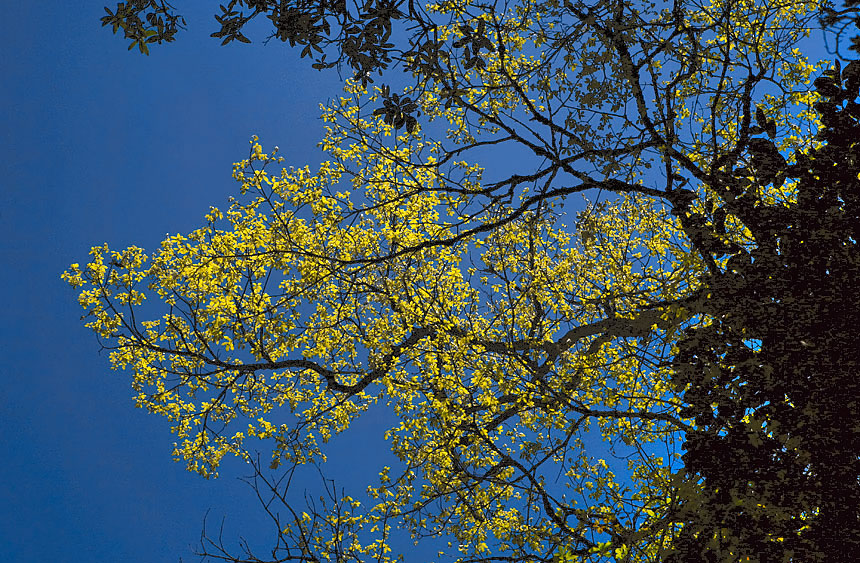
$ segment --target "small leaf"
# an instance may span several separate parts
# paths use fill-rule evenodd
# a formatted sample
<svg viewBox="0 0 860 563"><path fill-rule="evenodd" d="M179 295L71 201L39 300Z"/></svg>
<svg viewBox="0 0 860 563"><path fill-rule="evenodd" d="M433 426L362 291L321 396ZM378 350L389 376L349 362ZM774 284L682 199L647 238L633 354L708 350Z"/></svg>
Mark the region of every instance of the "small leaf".
<svg viewBox="0 0 860 563"><path fill-rule="evenodd" d="M842 73L846 89L850 98L853 99L858 96L858 90L860 90L860 60L854 60L848 64Z"/></svg>
<svg viewBox="0 0 860 563"><path fill-rule="evenodd" d="M842 90L834 78L825 74L815 79L813 84L817 90L823 97L830 98L837 97Z"/></svg>
<svg viewBox="0 0 860 563"><path fill-rule="evenodd" d="M768 121L764 124L765 131L768 136L771 140L775 139L777 131L776 122L772 119Z"/></svg>

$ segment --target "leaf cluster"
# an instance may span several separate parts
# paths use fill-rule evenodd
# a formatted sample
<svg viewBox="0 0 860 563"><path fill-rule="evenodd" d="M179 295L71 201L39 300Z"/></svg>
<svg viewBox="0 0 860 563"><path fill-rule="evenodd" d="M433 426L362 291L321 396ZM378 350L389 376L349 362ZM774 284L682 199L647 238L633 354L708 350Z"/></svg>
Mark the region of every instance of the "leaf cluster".
<svg viewBox="0 0 860 563"><path fill-rule="evenodd" d="M302 46L301 57L315 56L314 69L332 68L345 62L354 70L356 78L367 81L372 73L384 70L392 62L391 53L395 46L390 41L393 22L406 16L398 7L402 3L392 0L368 0L359 6L351 6L345 1L290 0L285 2L274 0L231 0L225 5L219 5L220 12L213 15L220 28L210 35L221 40L222 45L237 41L248 44L252 41L243 32L249 22L262 14L271 21L274 30L271 36L294 47ZM115 34L121 27L126 38L132 41L129 49L138 45L142 53L149 54L148 44L173 41L178 29L182 29L185 22L172 5L162 0L136 0L117 4L115 12L105 7L108 15L102 18L103 25L111 25ZM337 54L334 61L327 61L326 47L332 47ZM420 13L413 11L410 2L410 14L414 22L422 22Z"/></svg>
<svg viewBox="0 0 860 563"><path fill-rule="evenodd" d="M111 26L115 35L122 28L125 38L131 41L127 50L131 50L136 46L145 55L149 55L149 44L175 41L175 35L179 29L184 29L185 21L183 17L172 12L173 7L168 3L162 0L134 0L127 2L118 2L114 13L107 7L103 8L108 15L101 18L102 26Z"/></svg>
<svg viewBox="0 0 860 563"><path fill-rule="evenodd" d="M416 116L412 115L415 111L419 117L421 112L418 112L419 104L408 96L401 97L398 93L391 94L389 87L383 86L381 90L380 96L383 100L383 106L373 111L373 116L382 115L385 123L399 129L405 126L406 130L410 133L414 132L418 124Z"/></svg>

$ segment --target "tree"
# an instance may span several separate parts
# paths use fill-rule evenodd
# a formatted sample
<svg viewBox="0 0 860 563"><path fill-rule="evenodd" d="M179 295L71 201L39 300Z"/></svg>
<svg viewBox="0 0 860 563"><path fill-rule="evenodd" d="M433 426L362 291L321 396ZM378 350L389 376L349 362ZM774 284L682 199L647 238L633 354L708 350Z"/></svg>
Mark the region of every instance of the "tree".
<svg viewBox="0 0 860 563"><path fill-rule="evenodd" d="M701 409L728 384L708 387L695 370L695 335L713 334L724 315L713 296L744 256L759 253L763 217L801 198L801 183L783 180L814 147L815 95L806 89L814 70L796 47L822 9L817 2L730 1L659 6L626 2L524 2L503 6L448 2L428 7L440 49L403 55L415 81L396 92L355 80L324 110L326 162L313 172L308 168L273 171L280 159L253 139L249 156L234 168L242 192L225 214L213 207L204 228L165 240L157 253L95 247L89 264L65 272L117 369L130 368L139 405L175 421L176 455L201 475L214 475L223 456L232 453L254 464L259 488L284 504L284 515L272 511L280 532L273 560L387 561L390 535L447 536L458 542L462 561L658 560L690 553L722 521L695 518L692 509L717 494L697 443L719 443L720 431ZM330 489L329 503L305 513L289 505L280 484L267 478L249 442L263 439L271 470L324 460L325 443L364 411L388 406L399 421L386 435L402 467L382 468L365 501ZM720 560L753 556L747 537L733 529L740 541L718 547ZM593 197L570 228L562 222L575 192ZM486 151L511 151L510 168L485 169L479 164ZM589 431L599 431L609 447L598 459L585 447ZM763 335L760 322L731 329L743 335ZM620 475L612 456L629 461L625 476ZM682 466L677 452L686 436L688 454ZM800 507L779 507L792 517Z"/></svg>
<svg viewBox="0 0 860 563"><path fill-rule="evenodd" d="M852 61L844 70L838 64L815 81L823 126L818 136L825 145L806 154L798 154L794 164L769 156L779 154L768 139L761 139L754 154L755 169L735 170L722 184L730 214L742 218L756 244L731 256L726 268L704 282L709 294L693 310L714 320L708 325L689 329L679 343L674 383L685 390L683 416L695 417L695 430L686 433L684 470L703 484L698 495L686 501L684 534L671 561L726 561L725 552L755 554L752 561L831 561L848 559L860 549L860 395L856 373L860 363L855 333L860 317L860 303L851 288L860 274L860 105L860 61ZM768 183L781 184L790 178L795 182L796 199L787 203L768 202L756 191Z"/></svg>

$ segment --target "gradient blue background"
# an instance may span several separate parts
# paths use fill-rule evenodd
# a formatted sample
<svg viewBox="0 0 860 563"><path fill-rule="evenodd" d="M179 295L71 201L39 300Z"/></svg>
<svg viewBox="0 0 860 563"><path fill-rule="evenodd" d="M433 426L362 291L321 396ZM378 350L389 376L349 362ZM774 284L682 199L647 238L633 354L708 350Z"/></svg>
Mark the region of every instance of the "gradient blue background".
<svg viewBox="0 0 860 563"><path fill-rule="evenodd" d="M58 276L72 262L86 262L89 247L107 241L117 249L133 243L152 250L166 233L187 232L201 225L210 204L224 208L238 186L231 178L232 163L247 156L251 134L258 134L268 147L277 143L292 165L320 162L316 146L321 134L318 103L341 92L337 73L319 73L279 43L221 46L207 35L216 29L212 2L182 2L188 26L175 43L154 48L150 57L126 50L124 41L100 25L104 2L3 2L0 52L3 150L0 201L0 273L4 298L0 344L0 446L0 562L126 562L197 561L193 554L207 509L214 527L226 516L225 538L244 536L264 549L273 529L262 516L252 490L235 478L248 472L234 463L212 482L189 473L171 459L173 438L167 421L134 408L127 374L112 371L93 334L82 326L76 295ZM254 39L265 38L265 29L257 28Z"/></svg>
<svg viewBox="0 0 860 563"><path fill-rule="evenodd" d="M278 41L262 46L267 27L258 24L250 34L255 44L224 47L207 35L216 29L213 15L217 2L182 2L180 8L189 25L174 44L154 46L149 57L126 51L124 41L100 26L103 2L36 1L3 2L0 50L3 153L0 178L0 282L3 301L0 346L0 470L0 562L149 562L198 560L193 554L207 509L214 527L226 516L225 539L244 536L264 555L273 528L263 517L251 489L235 478L247 472L238 462L228 463L219 480L205 481L171 460L173 438L167 421L133 408L127 374L112 372L92 333L82 327L75 292L58 277L71 262L85 262L90 247L108 241L114 249L133 244L152 250L166 233L185 233L199 226L211 204L224 208L237 187L230 176L232 163L247 156L249 137L257 133L266 148L278 144L289 165L317 164L321 156L315 146L322 133L317 104L340 94L341 81L336 72L318 73ZM361 492L381 464L376 452L384 421L372 413L352 436L334 442L332 462ZM427 561L432 551L407 551L407 561ZM320 483L311 478L296 485L313 491ZM812 42L824 57L820 35Z"/></svg>

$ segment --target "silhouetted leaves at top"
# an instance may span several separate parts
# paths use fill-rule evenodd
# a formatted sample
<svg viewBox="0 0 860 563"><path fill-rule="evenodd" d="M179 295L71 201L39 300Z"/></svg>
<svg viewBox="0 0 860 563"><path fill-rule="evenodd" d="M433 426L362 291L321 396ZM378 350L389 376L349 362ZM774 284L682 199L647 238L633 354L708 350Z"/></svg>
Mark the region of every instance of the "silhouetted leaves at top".
<svg viewBox="0 0 860 563"><path fill-rule="evenodd" d="M118 3L115 12L105 7L106 16L101 17L102 26L111 26L113 33L117 33L120 28L123 30L125 38L131 40L128 50L137 46L141 52L148 55L149 51L148 45L154 43L170 42L175 40L175 35L179 29L184 29L185 21L181 16L172 13L173 6L166 2L154 0L137 0L132 2ZM139 17L145 11L144 18Z"/></svg>
<svg viewBox="0 0 860 563"><path fill-rule="evenodd" d="M344 0L231 0L226 5L220 4L214 17L220 28L210 36L220 39L222 46L235 41L246 43L252 42L243 32L247 23L262 14L273 23L274 31L271 36L294 47L302 46L301 57L319 56L312 65L318 69L335 67L344 62L353 69L357 78L367 84L372 73L384 70L392 60L391 55L394 45L388 41L392 32L392 22L406 16L399 8L401 0L368 0L363 5L350 9ZM132 41L130 48L139 45L142 53L148 54L148 44L172 41L178 29L183 29L185 21L168 2L156 0L134 0L118 3L115 10L105 9L108 15L102 18L103 25L110 25L115 33L122 29L126 38ZM326 61L326 47L331 47L338 54L333 61ZM421 18L416 12L410 12L410 20L421 24Z"/></svg>

